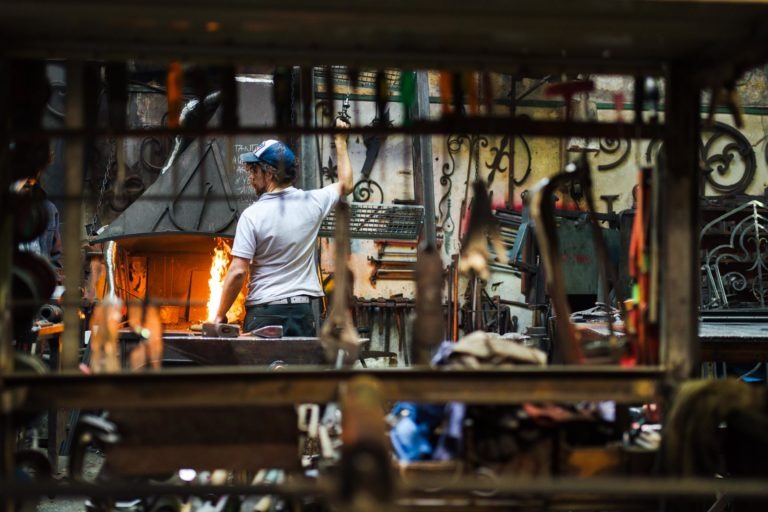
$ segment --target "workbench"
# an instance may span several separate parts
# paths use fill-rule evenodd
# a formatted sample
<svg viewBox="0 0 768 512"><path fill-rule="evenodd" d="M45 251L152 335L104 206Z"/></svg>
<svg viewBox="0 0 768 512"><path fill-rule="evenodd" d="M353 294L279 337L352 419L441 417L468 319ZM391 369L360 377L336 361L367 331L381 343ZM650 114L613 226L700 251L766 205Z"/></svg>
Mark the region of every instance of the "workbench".
<svg viewBox="0 0 768 512"><path fill-rule="evenodd" d="M701 360L707 362L751 363L764 362L768 360L768 323L762 322L742 322L725 322L721 323L703 322L699 323L699 338L701 345Z"/></svg>
<svg viewBox="0 0 768 512"><path fill-rule="evenodd" d="M261 338L256 336L242 335L234 338L206 336L202 335L171 331L163 334L164 347L198 364L211 366L220 365L268 365L279 362L290 365L317 365L326 362L322 347L316 337Z"/></svg>

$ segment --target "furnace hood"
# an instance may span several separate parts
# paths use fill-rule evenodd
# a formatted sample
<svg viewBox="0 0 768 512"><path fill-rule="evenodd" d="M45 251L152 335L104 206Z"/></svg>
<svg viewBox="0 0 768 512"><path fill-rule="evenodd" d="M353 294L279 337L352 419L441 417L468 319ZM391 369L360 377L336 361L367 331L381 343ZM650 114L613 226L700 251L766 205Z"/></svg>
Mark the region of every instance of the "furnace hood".
<svg viewBox="0 0 768 512"><path fill-rule="evenodd" d="M91 242L98 243L132 237L146 237L176 235L201 235L211 237L234 237L237 220L244 209L253 202L255 197L244 173L235 170L229 171L225 161L222 145L217 139L197 139L181 153L172 166L162 173L149 188Z"/></svg>

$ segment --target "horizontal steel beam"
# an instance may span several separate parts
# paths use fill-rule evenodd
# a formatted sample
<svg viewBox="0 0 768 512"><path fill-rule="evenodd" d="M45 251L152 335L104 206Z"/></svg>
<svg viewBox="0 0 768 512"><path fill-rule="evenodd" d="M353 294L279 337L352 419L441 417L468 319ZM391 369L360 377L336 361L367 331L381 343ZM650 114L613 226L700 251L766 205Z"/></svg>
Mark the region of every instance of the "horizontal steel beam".
<svg viewBox="0 0 768 512"><path fill-rule="evenodd" d="M219 367L195 369L173 369L155 373L131 373L88 375L77 374L35 375L9 375L4 384L11 397L12 408L27 410L62 408L89 409L124 409L265 406L312 402L323 403L338 400L339 387L355 376L366 375L378 379L384 401L402 400L429 403L443 403L454 401L477 404L495 404L549 401L613 400L624 403L642 403L661 399L664 372L660 368L624 369L613 367L578 367L522 368L506 371L450 371L407 369L352 371L332 371L312 369L299 369L271 372L261 367Z"/></svg>
<svg viewBox="0 0 768 512"><path fill-rule="evenodd" d="M522 117L496 116L479 116L475 117L453 116L438 120L416 121L407 126L356 126L344 131L362 135L391 134L418 135L451 135L459 133L473 133L489 135L523 135L543 137L580 137L626 139L650 139L663 138L666 132L663 124L612 123L592 121L556 121L540 120ZM102 127L94 127L78 129L49 129L32 132L16 131L11 134L17 139L51 137L67 139L86 137L125 137L174 136L199 137L215 135L272 135L276 134L291 135L330 135L341 131L334 127L242 126L229 128L199 128L153 128L106 130Z"/></svg>
<svg viewBox="0 0 768 512"><path fill-rule="evenodd" d="M627 499L659 499L663 497L694 497L715 499L717 493L726 494L733 499L746 497L768 499L768 487L763 479L667 478L630 477L574 478L537 478L500 475L494 480L482 479L473 476L455 477L441 477L415 476L404 478L399 487L399 499L406 496L431 495L437 500L477 492L493 492L495 497L514 496L555 496L560 499L590 496L600 496ZM139 497L163 495L194 496L219 495L239 495L324 496L332 500L336 489L332 481L324 480L293 479L282 484L268 485L182 485L129 483L117 481L94 484L68 482L64 485L54 482L17 483L7 486L0 484L0 494L12 498L24 498L43 495L62 496L89 496L93 498L122 497ZM435 489L442 489L440 494L435 494Z"/></svg>

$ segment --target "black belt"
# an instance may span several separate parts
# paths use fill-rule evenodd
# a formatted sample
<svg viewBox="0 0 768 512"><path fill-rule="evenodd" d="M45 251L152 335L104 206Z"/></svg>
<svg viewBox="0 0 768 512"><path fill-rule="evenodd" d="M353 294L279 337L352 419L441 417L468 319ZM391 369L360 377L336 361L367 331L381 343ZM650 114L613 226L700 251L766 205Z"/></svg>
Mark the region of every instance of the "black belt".
<svg viewBox="0 0 768 512"><path fill-rule="evenodd" d="M299 295L301 296L296 296L280 299L266 303L262 303L257 305L258 306L283 305L292 304L310 304L312 297L303 295Z"/></svg>

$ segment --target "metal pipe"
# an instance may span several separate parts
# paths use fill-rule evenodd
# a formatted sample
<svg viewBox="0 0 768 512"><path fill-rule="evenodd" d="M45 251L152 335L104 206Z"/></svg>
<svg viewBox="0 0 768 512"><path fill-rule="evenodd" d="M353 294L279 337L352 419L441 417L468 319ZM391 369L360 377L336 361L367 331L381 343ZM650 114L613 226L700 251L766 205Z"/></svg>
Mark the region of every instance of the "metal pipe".
<svg viewBox="0 0 768 512"><path fill-rule="evenodd" d="M415 169L420 170L422 201L425 211L423 232L425 241L428 247L434 247L436 243L436 231L434 185L432 151L432 135L424 134L414 138L415 147L419 151L413 156L416 161ZM416 71L416 86L417 92L416 99L417 119L428 121L430 104L429 97L429 79L427 70Z"/></svg>

